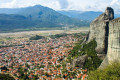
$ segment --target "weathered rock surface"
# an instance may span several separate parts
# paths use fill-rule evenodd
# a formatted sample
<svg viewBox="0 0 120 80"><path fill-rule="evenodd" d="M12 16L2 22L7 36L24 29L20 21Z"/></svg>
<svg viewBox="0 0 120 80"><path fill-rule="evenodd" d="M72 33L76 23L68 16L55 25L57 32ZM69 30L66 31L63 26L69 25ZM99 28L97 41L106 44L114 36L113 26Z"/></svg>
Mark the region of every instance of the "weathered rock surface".
<svg viewBox="0 0 120 80"><path fill-rule="evenodd" d="M99 68L101 69L110 64L113 62L120 62L120 18L114 19L114 10L112 8L108 7L107 8L105 11L105 13L104 13L97 18L91 23L90 28L89 34L87 38L85 39L87 39L87 43L93 40L94 39L96 40L97 44L96 52L97 51L99 53L106 53L104 54L108 53L107 54L100 67ZM83 55L85 56L80 56L79 58L74 60L73 63L73 67L77 64L79 65L77 66L83 67L83 63L84 65L86 58L87 60L87 56ZM105 55L103 55L99 54L98 57L102 59L103 59Z"/></svg>
<svg viewBox="0 0 120 80"><path fill-rule="evenodd" d="M107 8L105 11L105 13L104 13L97 18L92 22L90 26L90 30L87 42L89 42L93 40L94 38L96 40L97 44L96 52L97 51L99 53L107 53L106 49L107 51L108 36L109 26L108 28L109 22L110 20L114 19L114 10L112 8L108 7Z"/></svg>
<svg viewBox="0 0 120 80"><path fill-rule="evenodd" d="M87 58L88 58L87 55L82 55L84 56L81 56L76 59L74 59L71 66L73 67L78 66L81 68L82 68Z"/></svg>
<svg viewBox="0 0 120 80"><path fill-rule="evenodd" d="M100 67L101 68L103 68L107 65L112 63L110 62L118 62L116 61L120 62L120 18L116 18L118 19L115 19L109 22L109 33L108 46L108 50L106 58L105 58Z"/></svg>
<svg viewBox="0 0 120 80"><path fill-rule="evenodd" d="M102 60L104 60L106 56L106 54L97 54L98 58Z"/></svg>

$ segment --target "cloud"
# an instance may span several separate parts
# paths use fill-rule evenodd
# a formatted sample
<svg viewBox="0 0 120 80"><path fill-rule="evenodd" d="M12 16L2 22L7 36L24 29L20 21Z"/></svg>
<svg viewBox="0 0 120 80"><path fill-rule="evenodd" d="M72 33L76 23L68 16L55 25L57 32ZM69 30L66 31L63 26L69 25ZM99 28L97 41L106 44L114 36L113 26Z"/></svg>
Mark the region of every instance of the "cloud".
<svg viewBox="0 0 120 80"><path fill-rule="evenodd" d="M111 5L118 4L119 4L119 1L117 0L112 0Z"/></svg>
<svg viewBox="0 0 120 80"><path fill-rule="evenodd" d="M0 0L0 3L11 2L11 0Z"/></svg>
<svg viewBox="0 0 120 80"><path fill-rule="evenodd" d="M62 2L60 6L60 2L57 1L59 0L6 0L4 1L0 0L1 4L0 2L0 8L16 8L25 7L37 5L39 4L40 5L46 6L53 9L58 10L60 10L62 5Z"/></svg>
<svg viewBox="0 0 120 80"><path fill-rule="evenodd" d="M2 8L9 8L7 7L12 8L18 6L16 5L17 1L15 0L11 0L13 1L9 1L1 3L0 6Z"/></svg>
<svg viewBox="0 0 120 80"><path fill-rule="evenodd" d="M16 8L23 7L32 6L40 4L41 5L46 6L55 10L72 10L87 11L104 11L107 6L113 7L115 10L115 11L119 11L120 13L119 9L120 11L120 0L0 0L0 7L3 8Z"/></svg>
<svg viewBox="0 0 120 80"><path fill-rule="evenodd" d="M110 4L111 7L114 8L114 9L116 13L120 13L120 0L112 0Z"/></svg>
<svg viewBox="0 0 120 80"><path fill-rule="evenodd" d="M61 9L66 9L69 5L68 0L58 0L59 3L61 7Z"/></svg>

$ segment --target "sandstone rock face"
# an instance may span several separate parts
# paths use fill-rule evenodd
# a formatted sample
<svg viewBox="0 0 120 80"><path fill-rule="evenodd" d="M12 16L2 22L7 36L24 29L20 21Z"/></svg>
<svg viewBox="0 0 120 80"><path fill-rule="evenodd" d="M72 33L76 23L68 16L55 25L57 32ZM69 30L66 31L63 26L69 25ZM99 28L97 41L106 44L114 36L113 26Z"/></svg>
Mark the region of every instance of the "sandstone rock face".
<svg viewBox="0 0 120 80"><path fill-rule="evenodd" d="M110 28L109 31L109 36L108 43L109 41L108 46L108 51L107 55L108 57L108 61L115 61L119 60L120 62L120 18L110 21L109 28Z"/></svg>
<svg viewBox="0 0 120 80"><path fill-rule="evenodd" d="M116 19L115 19L109 22L109 33L108 46L108 50L106 58L105 58L100 67L101 68L103 68L107 65L112 63L110 62L116 62L116 61L120 62L120 18Z"/></svg>
<svg viewBox="0 0 120 80"><path fill-rule="evenodd" d="M108 27L109 23L109 21L113 19L114 19L114 10L112 8L108 7L107 8L105 11L105 13L104 13L97 18L92 22L90 26L90 30L87 42L89 42L94 39L96 40L97 44L96 52L97 51L99 53L107 53L107 47L108 43L107 45L108 41L108 35L109 31L108 33L109 29L109 25Z"/></svg>

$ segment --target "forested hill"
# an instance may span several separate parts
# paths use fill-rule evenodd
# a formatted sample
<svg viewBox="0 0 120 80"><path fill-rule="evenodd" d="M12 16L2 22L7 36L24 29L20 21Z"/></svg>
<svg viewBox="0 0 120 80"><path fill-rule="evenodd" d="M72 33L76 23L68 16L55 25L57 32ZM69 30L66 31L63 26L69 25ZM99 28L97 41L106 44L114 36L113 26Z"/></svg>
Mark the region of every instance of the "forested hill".
<svg viewBox="0 0 120 80"><path fill-rule="evenodd" d="M47 27L63 27L67 25L68 26L74 26L72 27L76 26L80 27L81 26L89 26L89 22L76 19L71 18L67 16L63 15L59 13L54 10L47 7L44 7L40 5L37 5L35 6L23 8L7 9L8 8L0 9L0 28L1 28L0 30L8 30L19 29L30 28L34 28L38 27L36 28Z"/></svg>

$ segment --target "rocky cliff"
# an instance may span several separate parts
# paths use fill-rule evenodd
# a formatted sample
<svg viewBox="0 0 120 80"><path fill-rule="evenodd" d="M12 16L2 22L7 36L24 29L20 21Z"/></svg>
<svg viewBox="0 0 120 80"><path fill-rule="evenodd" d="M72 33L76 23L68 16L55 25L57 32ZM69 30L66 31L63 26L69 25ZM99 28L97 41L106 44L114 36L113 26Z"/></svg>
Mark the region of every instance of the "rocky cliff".
<svg viewBox="0 0 120 80"><path fill-rule="evenodd" d="M113 19L114 19L114 11L111 7L107 7L105 11L105 13L104 13L97 18L91 23L90 28L89 36L87 42L89 42L93 40L94 38L96 40L97 44L96 52L97 51L99 53L104 53L102 54L107 53L108 37L109 28L108 24L109 26L109 21Z"/></svg>
<svg viewBox="0 0 120 80"><path fill-rule="evenodd" d="M104 13L97 18L91 23L90 27L90 31L88 39L87 43L88 42L89 42L94 39L95 39L97 43L97 47L96 49L98 53L103 53L107 54L100 67L100 68L104 68L107 65L112 63L110 62L114 62L119 61L120 63L120 18L114 19L114 11L111 7L107 7L105 11L105 13Z"/></svg>
<svg viewBox="0 0 120 80"><path fill-rule="evenodd" d="M108 61L115 61L119 60L120 62L120 18L116 18L118 19L115 19L111 21L110 20L109 29L109 36L108 43L109 41L108 46L108 51L107 55L108 57Z"/></svg>
<svg viewBox="0 0 120 80"><path fill-rule="evenodd" d="M98 54L97 54L97 57L99 57L99 59L103 59L103 61L99 68L101 68L101 69L104 68L106 65L111 64L111 62L116 62L117 61L120 62L120 18L114 19L114 10L111 7L107 7L104 14L104 13L94 20L91 24L90 26L90 31L89 31L88 37L86 39L84 42L86 41L86 43L88 43L89 44L90 42L95 40L97 44L97 47L96 48L94 48L94 50L92 51L92 50L89 51L88 49L85 53L87 53L88 50L88 53L91 51L92 51L90 54L94 53L93 51L96 49L96 50ZM89 58L88 56L89 54L87 56L84 55L84 56L81 56L78 58L74 60L73 60L72 65L73 65L73 68L76 64L80 64L80 67L83 67L86 62L86 60L88 60L93 57L92 57ZM93 60L92 64L96 60ZM91 45L89 46L89 49L90 49L90 46L93 46ZM91 49L93 49L92 47ZM104 57L106 57L104 58ZM83 59L83 58L85 58ZM107 54L107 55L106 54ZM106 56L105 55L106 55ZM99 60L98 61L99 61ZM101 63L101 62L100 63Z"/></svg>
<svg viewBox="0 0 120 80"><path fill-rule="evenodd" d="M102 63L100 67L101 68L103 68L107 65L112 63L110 62L118 62L116 61L120 62L120 18L116 18L118 19L115 19L109 22L109 33L108 46L107 56L106 57Z"/></svg>

